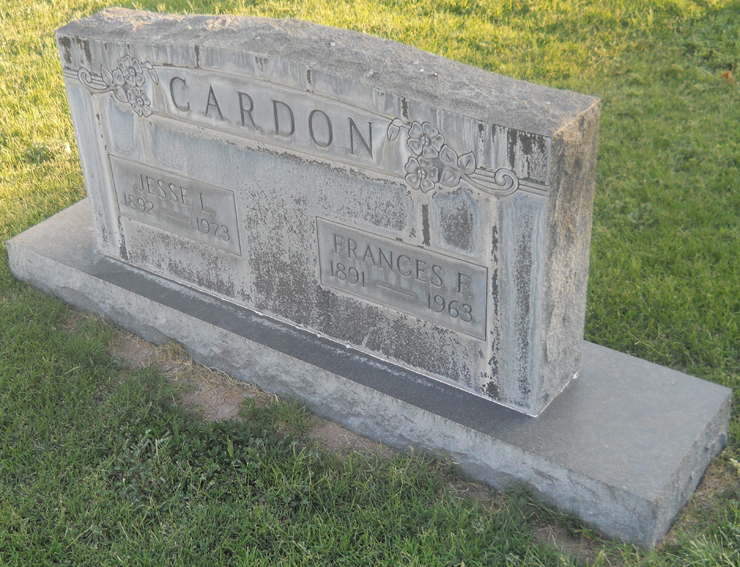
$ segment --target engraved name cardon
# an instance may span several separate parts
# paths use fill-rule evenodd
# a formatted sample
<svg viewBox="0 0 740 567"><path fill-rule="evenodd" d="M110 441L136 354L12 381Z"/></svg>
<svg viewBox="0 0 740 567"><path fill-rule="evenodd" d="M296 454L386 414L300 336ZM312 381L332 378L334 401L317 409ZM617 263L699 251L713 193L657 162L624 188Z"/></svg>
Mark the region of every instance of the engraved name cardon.
<svg viewBox="0 0 740 567"><path fill-rule="evenodd" d="M388 120L379 114L342 103L336 100L255 78L237 77L189 69L168 67L158 69L161 82L164 106L162 110L167 117L258 141L354 163L360 163L373 167L385 143L384 135Z"/></svg>
<svg viewBox="0 0 740 567"><path fill-rule="evenodd" d="M323 219L317 218L320 272L320 280L322 285L387 306L480 339L486 338L487 268L422 248L410 245Z"/></svg>
<svg viewBox="0 0 740 567"><path fill-rule="evenodd" d="M110 156L115 190L121 216L212 246L237 255L241 255L238 233L234 192L229 190L209 185L202 182L114 156Z"/></svg>

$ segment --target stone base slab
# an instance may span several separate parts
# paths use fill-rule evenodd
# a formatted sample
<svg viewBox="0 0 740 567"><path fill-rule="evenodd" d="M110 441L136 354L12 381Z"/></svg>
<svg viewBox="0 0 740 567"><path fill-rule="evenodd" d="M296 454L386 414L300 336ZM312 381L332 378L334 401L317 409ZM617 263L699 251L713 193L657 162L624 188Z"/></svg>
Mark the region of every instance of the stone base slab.
<svg viewBox="0 0 740 567"><path fill-rule="evenodd" d="M194 359L280 396L301 399L316 414L338 422L360 434L398 448L424 450L451 457L466 473L500 490L523 484L543 501L573 513L608 536L651 548L661 539L698 484L706 467L727 442L731 397L730 389L587 342L580 376L537 418L494 404L446 384L355 351L330 340L97 254L88 201L84 200L7 242L11 269L17 277L80 308L98 312L148 340L160 343L170 338L180 343Z"/></svg>

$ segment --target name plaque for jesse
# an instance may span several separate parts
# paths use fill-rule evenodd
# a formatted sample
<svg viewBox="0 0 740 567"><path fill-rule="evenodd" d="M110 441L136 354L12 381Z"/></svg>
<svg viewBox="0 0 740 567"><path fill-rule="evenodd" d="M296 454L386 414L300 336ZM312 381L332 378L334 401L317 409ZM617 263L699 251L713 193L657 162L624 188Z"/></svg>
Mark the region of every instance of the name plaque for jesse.
<svg viewBox="0 0 740 567"><path fill-rule="evenodd" d="M488 268L462 260L323 219L317 218L320 276L321 284L421 318L442 326L484 340L486 336Z"/></svg>
<svg viewBox="0 0 740 567"><path fill-rule="evenodd" d="M206 244L237 255L241 255L237 223L235 199L233 191L203 183L199 181L115 156L110 156L115 191L121 216Z"/></svg>

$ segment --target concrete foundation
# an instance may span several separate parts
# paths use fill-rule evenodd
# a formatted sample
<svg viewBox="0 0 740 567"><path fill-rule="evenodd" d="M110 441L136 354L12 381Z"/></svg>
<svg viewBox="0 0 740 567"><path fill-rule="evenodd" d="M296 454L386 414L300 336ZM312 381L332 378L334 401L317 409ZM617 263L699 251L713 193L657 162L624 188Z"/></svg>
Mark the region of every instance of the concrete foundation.
<svg viewBox="0 0 740 567"><path fill-rule="evenodd" d="M11 270L19 278L78 307L100 313L155 343L174 338L195 359L279 395L303 400L313 412L342 424L363 435L401 449L416 448L450 456L466 472L500 490L522 483L541 499L573 513L608 536L649 547L657 543L694 490L710 460L720 452L727 440L731 390L591 343L584 343L582 372L539 417L532 417L490 402L458 388L383 361L323 337L106 257L98 253L87 199L8 241Z"/></svg>

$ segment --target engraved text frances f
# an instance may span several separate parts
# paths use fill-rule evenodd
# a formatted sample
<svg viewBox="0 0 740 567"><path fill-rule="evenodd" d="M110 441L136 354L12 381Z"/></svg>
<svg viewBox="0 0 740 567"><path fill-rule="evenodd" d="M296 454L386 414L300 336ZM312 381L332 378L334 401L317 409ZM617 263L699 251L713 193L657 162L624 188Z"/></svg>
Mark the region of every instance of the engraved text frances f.
<svg viewBox="0 0 740 567"><path fill-rule="evenodd" d="M485 268L431 251L319 219L318 219L321 278L323 284L406 312L462 332L481 338L485 336L486 312L486 286L487 272Z"/></svg>
<svg viewBox="0 0 740 567"><path fill-rule="evenodd" d="M338 256L339 260L330 259L330 276L352 284L366 286L366 271L352 266L347 266L342 260L346 259L353 263L358 261L367 267L398 272L402 278L413 278L420 282L426 282L437 288L442 288L445 282L443 278L451 276L443 274L443 268L436 264L429 265L426 261L403 254L396 253L392 250L385 250L380 246L366 245L364 251L358 256L357 243L354 239L334 233L333 238L333 255ZM472 277L464 272L457 272L452 276L456 283L456 291L463 300L446 298L438 293L431 291L426 294L426 307L436 312L446 313L453 318L459 317L463 322L473 322L474 317L471 305L464 302L464 297L467 292ZM415 293L392 287L377 281L376 285L398 293L415 302L418 298Z"/></svg>

